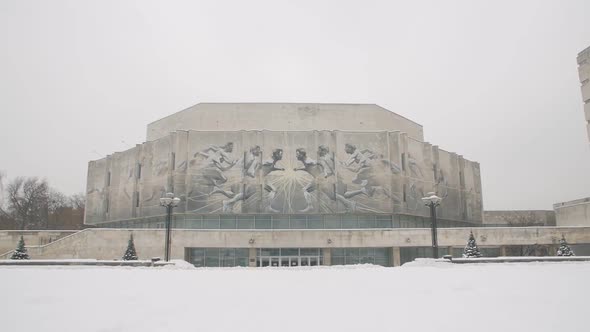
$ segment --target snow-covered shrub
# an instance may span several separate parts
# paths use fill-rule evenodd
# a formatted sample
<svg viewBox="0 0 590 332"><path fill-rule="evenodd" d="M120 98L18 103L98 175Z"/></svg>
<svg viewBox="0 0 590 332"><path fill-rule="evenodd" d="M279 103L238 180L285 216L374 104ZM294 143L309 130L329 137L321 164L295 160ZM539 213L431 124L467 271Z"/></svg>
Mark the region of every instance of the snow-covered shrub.
<svg viewBox="0 0 590 332"><path fill-rule="evenodd" d="M133 237L133 235L131 234L128 242L128 246L124 255L122 258L124 260L138 260L138 258L134 244Z"/></svg>
<svg viewBox="0 0 590 332"><path fill-rule="evenodd" d="M482 255L479 250L477 246L475 238L472 232L470 232L470 234L468 242L465 248L464 247L463 257L466 258L474 258L481 257Z"/></svg>
<svg viewBox="0 0 590 332"><path fill-rule="evenodd" d="M17 247L11 257L11 259L17 260L30 259L29 255L28 255L23 236L22 235L18 243Z"/></svg>

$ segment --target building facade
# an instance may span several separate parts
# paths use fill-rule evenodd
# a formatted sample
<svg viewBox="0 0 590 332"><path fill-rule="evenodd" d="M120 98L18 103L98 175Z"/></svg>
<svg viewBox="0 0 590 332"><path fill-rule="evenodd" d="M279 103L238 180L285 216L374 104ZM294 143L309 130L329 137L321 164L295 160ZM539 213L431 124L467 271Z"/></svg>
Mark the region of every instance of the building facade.
<svg viewBox="0 0 590 332"><path fill-rule="evenodd" d="M89 163L85 224L101 227L128 228L164 228L164 208L159 205L159 199L167 192L172 192L182 200L174 211L173 228L178 229L225 230L306 230L310 232L326 230L351 230L429 227L429 215L421 200L428 192L435 191L444 200L438 210L442 227L478 225L482 223L482 196L479 164L423 141L422 127L408 119L375 105L307 104L199 104L148 125L147 142ZM297 264L317 265L323 261L322 248L310 248L294 246L282 247L279 241L269 247L256 248L261 266L275 264L283 255L297 260ZM339 262L339 249L343 250L343 256L366 257L377 263L390 262L388 251L368 245L364 247L336 249L330 258ZM210 248L187 248L187 260L206 264L208 257L227 249L222 247ZM242 257L247 252L232 248L231 257Z"/></svg>

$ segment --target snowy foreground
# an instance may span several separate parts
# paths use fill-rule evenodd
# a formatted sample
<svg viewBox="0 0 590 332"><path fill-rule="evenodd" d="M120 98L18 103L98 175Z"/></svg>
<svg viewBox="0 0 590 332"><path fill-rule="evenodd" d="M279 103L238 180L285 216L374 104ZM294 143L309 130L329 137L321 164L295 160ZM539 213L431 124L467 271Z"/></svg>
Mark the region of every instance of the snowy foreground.
<svg viewBox="0 0 590 332"><path fill-rule="evenodd" d="M588 331L588 303L590 299L590 263L573 262L555 263L463 264L437 263L424 260L395 268L367 266L303 268L223 268L209 269L105 267L0 267L0 310L2 331L299 331L429 331Z"/></svg>

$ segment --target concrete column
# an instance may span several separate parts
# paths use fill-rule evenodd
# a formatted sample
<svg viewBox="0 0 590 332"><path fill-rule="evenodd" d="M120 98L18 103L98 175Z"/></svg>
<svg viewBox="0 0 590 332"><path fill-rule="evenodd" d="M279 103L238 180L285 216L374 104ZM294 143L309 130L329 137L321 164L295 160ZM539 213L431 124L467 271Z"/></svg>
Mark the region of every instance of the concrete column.
<svg viewBox="0 0 590 332"><path fill-rule="evenodd" d="M400 247L392 247L390 253L391 261L391 265L395 267L401 265L401 260Z"/></svg>
<svg viewBox="0 0 590 332"><path fill-rule="evenodd" d="M249 248L249 257L248 266L251 267L256 267L256 255L257 249L255 248Z"/></svg>
<svg viewBox="0 0 590 332"><path fill-rule="evenodd" d="M323 265L328 266L332 265L331 264L331 248L324 248L320 250L322 250L323 258Z"/></svg>
<svg viewBox="0 0 590 332"><path fill-rule="evenodd" d="M504 256L503 257L507 256L506 251L507 247L506 249L506 246L500 246L500 256Z"/></svg>

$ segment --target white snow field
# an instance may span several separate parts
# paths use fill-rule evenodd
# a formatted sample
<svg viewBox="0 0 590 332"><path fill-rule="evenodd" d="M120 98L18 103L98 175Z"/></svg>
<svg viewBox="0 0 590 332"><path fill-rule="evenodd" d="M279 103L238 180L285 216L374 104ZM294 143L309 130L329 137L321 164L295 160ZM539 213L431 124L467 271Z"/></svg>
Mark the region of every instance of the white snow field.
<svg viewBox="0 0 590 332"><path fill-rule="evenodd" d="M590 297L590 263L576 262L548 263L466 264L436 263L425 260L395 268L367 266L300 268L206 268L196 269L170 268L92 267L0 267L0 324L2 331L271 331L434 331L438 332L451 331L590 331L588 308Z"/></svg>

